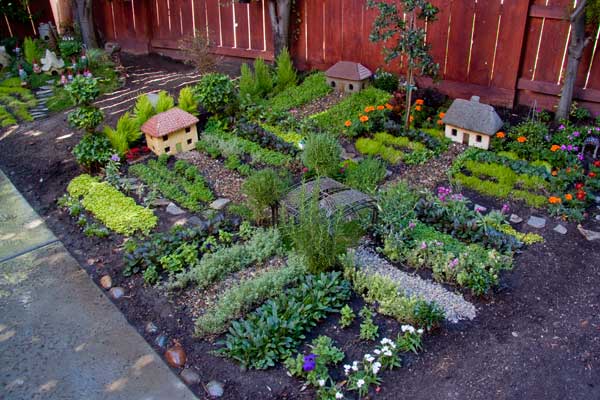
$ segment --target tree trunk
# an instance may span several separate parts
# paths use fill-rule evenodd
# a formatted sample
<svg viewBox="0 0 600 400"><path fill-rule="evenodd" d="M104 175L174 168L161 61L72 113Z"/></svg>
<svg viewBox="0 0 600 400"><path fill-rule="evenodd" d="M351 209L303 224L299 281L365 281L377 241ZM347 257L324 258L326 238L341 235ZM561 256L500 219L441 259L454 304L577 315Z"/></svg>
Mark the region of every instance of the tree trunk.
<svg viewBox="0 0 600 400"><path fill-rule="evenodd" d="M95 32L93 14L92 0L74 0L75 4L75 12L76 20L79 25L83 41L87 48L97 48L98 44Z"/></svg>
<svg viewBox="0 0 600 400"><path fill-rule="evenodd" d="M273 34L274 52L276 58L279 55L283 48L289 48L289 30L292 0L269 0L268 6Z"/></svg>
<svg viewBox="0 0 600 400"><path fill-rule="evenodd" d="M585 10L586 0L582 0L570 17L571 31L571 38L568 50L568 59L566 72L560 100L555 117L555 121L568 118L573 96L574 86L580 61L585 47L589 41L585 34Z"/></svg>

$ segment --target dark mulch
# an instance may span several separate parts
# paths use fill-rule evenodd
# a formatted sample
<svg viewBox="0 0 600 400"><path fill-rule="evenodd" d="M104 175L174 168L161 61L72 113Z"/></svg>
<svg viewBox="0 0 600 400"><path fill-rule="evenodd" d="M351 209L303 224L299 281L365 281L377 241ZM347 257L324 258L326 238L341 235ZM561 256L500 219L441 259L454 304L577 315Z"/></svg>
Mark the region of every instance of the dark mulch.
<svg viewBox="0 0 600 400"><path fill-rule="evenodd" d="M502 274L502 288L487 298L475 300L479 313L474 321L444 327L439 333L426 337L424 354L406 356L403 369L383 374L384 385L374 398L389 399L540 399L600 399L600 250L598 242L585 242L573 224L566 224L570 232L565 236L553 232L554 222L551 218L547 227L541 232L548 241L531 247L516 257L515 270ZM211 354L214 344L194 339L191 312L173 298L160 295L162 291L144 285L140 276L125 279L122 275L121 238L113 235L107 240L86 238L65 213L57 209L55 199L64 193L67 183L80 172L70 153L81 136L67 127L64 113L20 128L0 141L0 166L64 244L97 283L102 274L111 274L115 285L127 287L127 296L116 303L133 326L162 354L154 343L156 335L144 333L144 325L151 320L172 339L179 339L188 352L188 364L200 372L203 382L213 379L225 382L225 399L307 399L315 397L312 391L300 392L301 382L288 377L281 366L269 371L241 372L236 364ZM372 346L355 342L358 335L358 321L349 330L339 330L335 325L338 317L330 317L310 333L309 340L319 334L330 335L343 346L350 360L358 358ZM187 67L151 57L124 59L126 66L156 70L185 71ZM382 334L393 335L398 329L398 323L378 317ZM499 208L503 202L467 193L475 202L485 206ZM511 205L521 217L526 218L534 211L518 205ZM171 225L163 211L159 211L162 230ZM354 298L352 304L357 311L362 304L362 300ZM174 88L176 80L156 88ZM204 397L203 389L194 387L196 393Z"/></svg>

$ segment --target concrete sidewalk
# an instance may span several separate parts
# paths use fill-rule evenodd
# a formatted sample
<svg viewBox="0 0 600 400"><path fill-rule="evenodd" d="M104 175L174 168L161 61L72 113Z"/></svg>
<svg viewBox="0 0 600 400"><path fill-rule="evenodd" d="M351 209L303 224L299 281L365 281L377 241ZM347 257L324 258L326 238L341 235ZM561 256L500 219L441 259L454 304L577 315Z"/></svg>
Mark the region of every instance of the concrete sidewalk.
<svg viewBox="0 0 600 400"><path fill-rule="evenodd" d="M0 398L10 400L54 399L192 400L196 398L162 361L145 341L128 323L121 313L106 297L54 236L0 170Z"/></svg>

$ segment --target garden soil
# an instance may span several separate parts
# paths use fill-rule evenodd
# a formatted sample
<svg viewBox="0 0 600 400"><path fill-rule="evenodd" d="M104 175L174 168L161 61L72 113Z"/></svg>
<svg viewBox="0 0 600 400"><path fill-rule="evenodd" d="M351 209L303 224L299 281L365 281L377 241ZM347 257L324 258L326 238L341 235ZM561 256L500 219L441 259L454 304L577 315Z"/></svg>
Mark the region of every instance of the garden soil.
<svg viewBox="0 0 600 400"><path fill-rule="evenodd" d="M531 246L516 256L514 270L502 273L500 289L483 300L466 297L474 302L479 312L474 321L446 325L425 338L423 354L405 356L403 368L382 374L383 384L371 399L505 399L517 400L600 399L600 242L586 242L573 224L565 224L569 232L564 236L552 231L557 222L547 216L548 224L540 232L547 241ZM224 383L224 399L314 399L314 391L303 389L301 381L288 377L282 366L266 371L243 371L231 361L211 354L215 344L193 338L193 322L188 311L159 289L144 286L141 277L126 278L121 275L123 238L113 234L109 239L86 238L69 216L57 208L56 199L63 194L69 181L81 172L70 153L82 135L68 128L65 112L0 135L0 167L84 268L96 282L106 273L112 276L114 285L124 286L126 295L115 302L129 321L162 356L165 351L154 343L158 333L148 334L143 327L151 321L172 341L178 339L188 354L187 365L199 373L204 384L213 379ZM372 349L372 344L358 342L359 321L345 331L336 327L337 317L330 317L310 333L309 339L321 334L330 335L346 353L350 362ZM191 73L187 66L157 57L124 57L124 62L131 72L126 85L134 98L142 83L133 83L136 69L171 72ZM381 335L397 335L399 325L390 319L377 317ZM474 202L489 208L500 208L503 203L467 192ZM513 211L526 220L530 214L544 215L512 203ZM161 230L167 229L173 221L161 210ZM191 387L200 398L207 396L202 386ZM353 297L352 306L357 312L363 304L361 300ZM119 115L108 115L107 121L113 125ZM167 84L156 89L174 89ZM344 376L335 375L339 382ZM528 227L517 226L526 232ZM592 224L589 229L600 229Z"/></svg>

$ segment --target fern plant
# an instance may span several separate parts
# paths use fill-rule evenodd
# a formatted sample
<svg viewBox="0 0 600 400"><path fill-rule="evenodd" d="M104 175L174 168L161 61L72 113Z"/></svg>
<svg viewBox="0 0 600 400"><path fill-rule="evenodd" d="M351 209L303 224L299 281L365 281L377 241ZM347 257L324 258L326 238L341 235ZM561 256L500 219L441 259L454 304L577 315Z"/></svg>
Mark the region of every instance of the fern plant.
<svg viewBox="0 0 600 400"><path fill-rule="evenodd" d="M147 95L141 95L137 100L133 110L134 116L135 121L138 129L149 119L156 114L155 110Z"/></svg>
<svg viewBox="0 0 600 400"><path fill-rule="evenodd" d="M178 103L178 107L183 110L193 115L198 116L198 103L194 97L192 89L188 85L179 91Z"/></svg>
<svg viewBox="0 0 600 400"><path fill-rule="evenodd" d="M131 113L127 112L118 119L116 129L112 129L111 127L107 126L104 127L104 133L117 153L122 156L129 150L131 144L135 143L142 136L137 125L136 119L131 117Z"/></svg>
<svg viewBox="0 0 600 400"><path fill-rule="evenodd" d="M278 56L276 62L276 85L275 92L278 93L284 90L289 87L296 85L297 81L297 77L295 69L294 69L291 57L287 48L284 48Z"/></svg>
<svg viewBox="0 0 600 400"><path fill-rule="evenodd" d="M174 99L165 91L161 91L160 90L158 99L155 107L156 113L160 113L168 110L174 107Z"/></svg>

